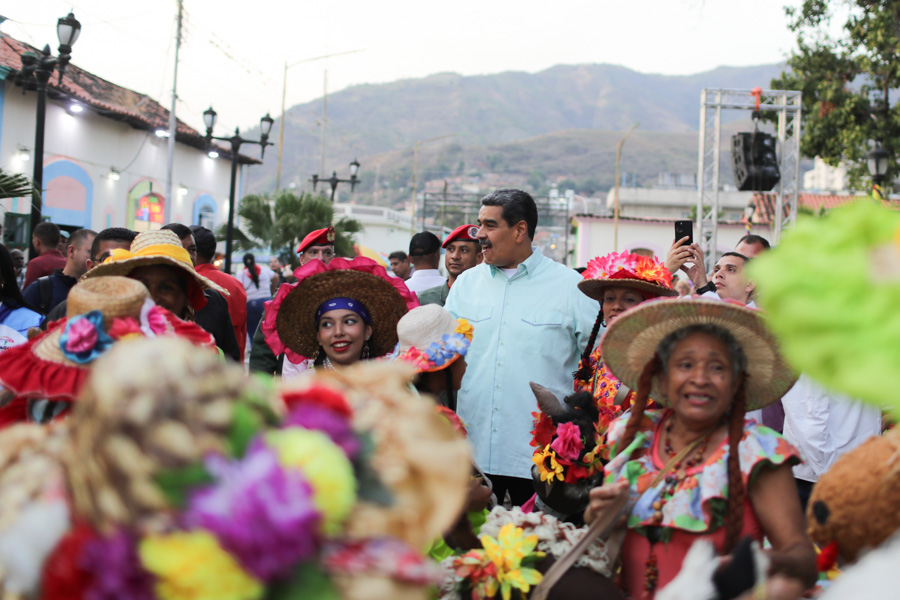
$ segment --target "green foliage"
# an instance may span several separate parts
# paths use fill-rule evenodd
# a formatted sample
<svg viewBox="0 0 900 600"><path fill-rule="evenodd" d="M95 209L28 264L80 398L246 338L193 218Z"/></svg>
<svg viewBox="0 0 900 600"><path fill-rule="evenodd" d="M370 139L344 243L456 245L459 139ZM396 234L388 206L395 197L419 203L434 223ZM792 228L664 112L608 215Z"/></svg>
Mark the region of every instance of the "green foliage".
<svg viewBox="0 0 900 600"><path fill-rule="evenodd" d="M40 193L33 185L30 179L22 174L11 174L0 170L0 198L16 198L29 196L38 197Z"/></svg>
<svg viewBox="0 0 900 600"><path fill-rule="evenodd" d="M890 105L889 90L900 88L900 2L873 2L869 0L805 0L800 7L786 9L790 29L797 35L798 49L788 60L789 71L772 80L772 88L801 90L803 116L801 150L808 157L821 156L828 164L836 165L842 160L846 162L851 186L858 187L870 178L864 161L871 140L879 140L893 158L886 181L891 181L898 173L896 157L900 147L900 107ZM836 13L847 16L837 36L831 34Z"/></svg>
<svg viewBox="0 0 900 600"><path fill-rule="evenodd" d="M162 469L155 477L156 481L170 505L176 508L183 508L186 504L188 491L202 485L212 483L214 480L202 463L196 463L185 467L174 469Z"/></svg>
<svg viewBox="0 0 900 600"><path fill-rule="evenodd" d="M260 248L267 249L295 267L299 264L296 251L300 241L311 231L333 225L336 233L335 251L338 256L355 257L353 235L362 230L362 225L354 219L342 218L334 223L334 207L328 198L304 193L299 196L292 192L283 190L274 194L248 195L242 199L238 211L241 221L241 227L234 230L234 246L236 251L249 251ZM224 225L217 229L217 239L225 239L226 229Z"/></svg>

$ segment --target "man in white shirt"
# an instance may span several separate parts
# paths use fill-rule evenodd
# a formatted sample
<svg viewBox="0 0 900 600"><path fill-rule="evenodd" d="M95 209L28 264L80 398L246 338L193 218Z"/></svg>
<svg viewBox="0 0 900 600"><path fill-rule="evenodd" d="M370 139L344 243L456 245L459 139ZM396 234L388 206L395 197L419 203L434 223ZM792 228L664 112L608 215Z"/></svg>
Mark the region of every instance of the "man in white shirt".
<svg viewBox="0 0 900 600"><path fill-rule="evenodd" d="M881 434L881 414L878 409L825 389L805 375L801 375L797 382L782 398L785 415L784 422L784 438L800 450L804 462L792 468L804 510L814 485L822 474L829 469L838 457L855 448L871 437Z"/></svg>
<svg viewBox="0 0 900 600"><path fill-rule="evenodd" d="M405 282L409 290L416 293L444 284L447 280L438 270L441 252L441 241L434 233L424 231L414 235L410 241L409 250L409 259L414 269L411 277Z"/></svg>

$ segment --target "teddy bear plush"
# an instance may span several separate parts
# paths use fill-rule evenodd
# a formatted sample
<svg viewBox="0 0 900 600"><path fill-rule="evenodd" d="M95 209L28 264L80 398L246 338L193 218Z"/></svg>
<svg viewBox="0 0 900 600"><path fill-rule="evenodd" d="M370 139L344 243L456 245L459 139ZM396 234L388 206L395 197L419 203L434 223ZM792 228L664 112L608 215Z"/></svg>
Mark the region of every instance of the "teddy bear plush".
<svg viewBox="0 0 900 600"><path fill-rule="evenodd" d="M838 556L845 563L855 562L866 550L877 547L900 529L900 511L896 508L900 502L900 433L896 429L881 437L873 437L855 449L840 457L815 485L808 506L808 533L822 549L819 566L820 570L827 570Z"/></svg>

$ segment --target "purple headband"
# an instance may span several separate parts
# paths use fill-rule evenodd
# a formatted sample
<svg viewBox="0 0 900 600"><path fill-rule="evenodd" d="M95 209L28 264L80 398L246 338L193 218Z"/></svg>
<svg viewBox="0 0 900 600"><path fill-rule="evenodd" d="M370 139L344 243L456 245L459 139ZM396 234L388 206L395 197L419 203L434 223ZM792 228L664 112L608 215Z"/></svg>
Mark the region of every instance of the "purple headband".
<svg viewBox="0 0 900 600"><path fill-rule="evenodd" d="M338 297L330 300L324 303L317 309L315 319L317 327L323 314L333 310L348 310L353 312L360 316L366 324L371 325L371 318L367 310L361 302L347 297Z"/></svg>

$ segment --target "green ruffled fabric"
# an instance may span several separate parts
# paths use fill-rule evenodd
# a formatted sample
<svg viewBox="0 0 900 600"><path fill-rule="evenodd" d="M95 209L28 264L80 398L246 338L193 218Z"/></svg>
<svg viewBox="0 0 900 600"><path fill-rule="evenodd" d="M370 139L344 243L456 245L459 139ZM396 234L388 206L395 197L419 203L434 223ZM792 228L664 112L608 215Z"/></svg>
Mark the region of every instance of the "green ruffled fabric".
<svg viewBox="0 0 900 600"><path fill-rule="evenodd" d="M750 276L757 280L760 304L772 329L779 339L786 358L794 368L807 374L827 387L900 414L900 256L900 213L885 208L867 199L832 211L822 219L806 218L787 234L778 248L755 259L749 266Z"/></svg>

